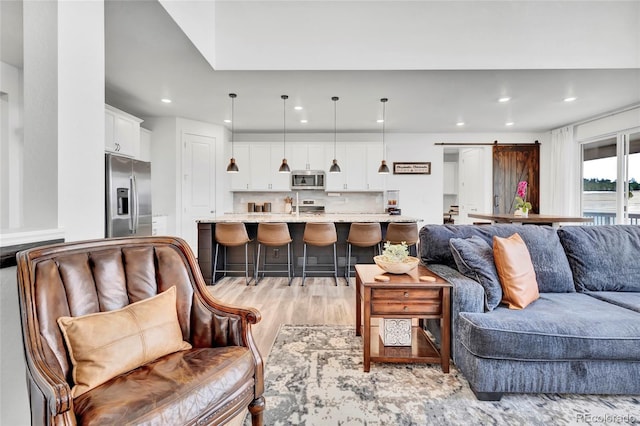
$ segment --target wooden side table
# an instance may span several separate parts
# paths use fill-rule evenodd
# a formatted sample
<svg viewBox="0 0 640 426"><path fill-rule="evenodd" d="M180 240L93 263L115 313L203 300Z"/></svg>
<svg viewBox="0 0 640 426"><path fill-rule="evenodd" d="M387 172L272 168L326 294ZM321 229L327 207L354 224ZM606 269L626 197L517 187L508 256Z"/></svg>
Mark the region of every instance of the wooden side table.
<svg viewBox="0 0 640 426"><path fill-rule="evenodd" d="M356 336L363 336L364 356L364 372L370 372L370 362L425 363L440 363L444 373L449 373L450 341L450 298L451 284L421 265L409 273L400 275L386 274L390 279L387 283L374 280L375 276L385 273L377 265L356 265ZM379 335L378 327L371 326L371 318L418 318L420 325L412 327L412 345L405 347L384 346ZM422 319L441 319L440 351L422 328ZM436 279L432 282L421 282L419 276L430 276Z"/></svg>

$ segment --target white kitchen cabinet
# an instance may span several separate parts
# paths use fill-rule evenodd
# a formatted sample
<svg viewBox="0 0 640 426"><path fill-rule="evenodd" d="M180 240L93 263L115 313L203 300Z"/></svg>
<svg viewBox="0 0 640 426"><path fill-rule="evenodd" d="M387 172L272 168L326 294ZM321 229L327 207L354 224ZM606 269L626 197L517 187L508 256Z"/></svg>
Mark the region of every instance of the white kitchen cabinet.
<svg viewBox="0 0 640 426"><path fill-rule="evenodd" d="M282 143L250 142L243 142L241 143L236 143L234 148L236 161L239 168L239 172L235 174L231 174L231 189L234 191L290 191L289 179L290 174L283 173L279 173L279 168L282 161L283 151Z"/></svg>
<svg viewBox="0 0 640 426"><path fill-rule="evenodd" d="M140 146L138 160L150 162L151 160L151 138L152 132L146 129L140 127Z"/></svg>
<svg viewBox="0 0 640 426"><path fill-rule="evenodd" d="M366 163L367 181L367 189L371 191L384 191L385 187L385 175L379 174L378 169L384 156L382 142L372 142L366 144L367 148L367 159Z"/></svg>
<svg viewBox="0 0 640 426"><path fill-rule="evenodd" d="M325 155L325 162L327 170L332 164L333 158L337 159L338 164L341 169L341 173L334 173L326 172L326 180L325 191L334 192L344 191L347 182L346 171L346 144L342 143L338 143L335 148L335 154L333 144L331 144L331 148L327 147Z"/></svg>
<svg viewBox="0 0 640 426"><path fill-rule="evenodd" d="M281 173L278 171L282 162L283 156L289 154L289 149L286 149L287 153L285 154L282 143L270 143L270 148L269 187L268 189L272 191L290 191L290 173ZM284 158L289 158L285 156Z"/></svg>
<svg viewBox="0 0 640 426"><path fill-rule="evenodd" d="M250 148L250 144L246 143L234 143L233 154L237 164L239 171L238 173L229 173L227 174L230 178L231 189L235 191L245 191L250 190L251 178Z"/></svg>
<svg viewBox="0 0 640 426"><path fill-rule="evenodd" d="M443 173L443 194L458 194L458 171L457 162L444 162Z"/></svg>
<svg viewBox="0 0 640 426"><path fill-rule="evenodd" d="M383 191L384 187L384 181L382 176L377 174L377 170L381 159L382 147L382 143L349 142L337 143L335 156L341 168L342 172L338 174L327 173L327 181L326 190L335 192L344 191ZM333 146L325 154L327 167L329 167L334 157Z"/></svg>
<svg viewBox="0 0 640 426"><path fill-rule="evenodd" d="M142 120L129 114L105 104L105 151L112 152L122 155L138 158L140 151L140 124Z"/></svg>
<svg viewBox="0 0 640 426"><path fill-rule="evenodd" d="M330 164L325 164L325 149L328 144L324 143L313 143L293 142L287 145L291 147L291 158L288 160L291 170L328 170Z"/></svg>

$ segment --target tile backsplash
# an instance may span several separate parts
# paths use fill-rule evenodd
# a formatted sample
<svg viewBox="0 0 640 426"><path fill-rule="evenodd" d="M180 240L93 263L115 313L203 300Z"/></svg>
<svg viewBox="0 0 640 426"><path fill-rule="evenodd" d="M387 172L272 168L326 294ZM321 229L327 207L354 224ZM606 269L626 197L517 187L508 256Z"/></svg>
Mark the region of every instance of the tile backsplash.
<svg viewBox="0 0 640 426"><path fill-rule="evenodd" d="M384 213L384 192L336 192L314 191L297 191L298 197L301 204L305 200L314 200L316 205L324 205L326 213ZM296 202L296 192L289 191L287 192L233 192L233 213L246 213L248 210L248 203L254 203L258 205L265 203L271 203L271 213L284 213L285 209L285 197L292 197L294 206Z"/></svg>

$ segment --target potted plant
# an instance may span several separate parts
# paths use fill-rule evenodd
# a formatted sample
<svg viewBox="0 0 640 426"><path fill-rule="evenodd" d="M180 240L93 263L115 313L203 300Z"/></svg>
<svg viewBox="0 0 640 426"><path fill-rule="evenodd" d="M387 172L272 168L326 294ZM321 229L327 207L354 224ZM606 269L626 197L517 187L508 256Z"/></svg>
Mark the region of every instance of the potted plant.
<svg viewBox="0 0 640 426"><path fill-rule="evenodd" d="M374 259L375 263L381 268L387 272L394 274L403 274L408 272L418 266L419 259L409 255L408 245L404 241L399 244L392 244L389 242L384 242L384 249L382 255L375 256Z"/></svg>
<svg viewBox="0 0 640 426"><path fill-rule="evenodd" d="M518 183L515 200L515 208L514 215L517 216L528 217L529 210L531 210L532 206L530 202L526 201L527 189L527 181L522 181Z"/></svg>

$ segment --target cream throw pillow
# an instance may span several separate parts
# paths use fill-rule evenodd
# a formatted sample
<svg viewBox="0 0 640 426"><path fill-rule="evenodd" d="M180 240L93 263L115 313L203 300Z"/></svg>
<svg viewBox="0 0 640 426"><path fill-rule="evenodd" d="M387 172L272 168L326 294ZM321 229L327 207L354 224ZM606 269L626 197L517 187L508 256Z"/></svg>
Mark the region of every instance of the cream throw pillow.
<svg viewBox="0 0 640 426"><path fill-rule="evenodd" d="M166 291L155 296L129 305L119 310L95 313L77 317L60 317L57 321L64 336L73 366L72 374L74 382L72 396L76 397L96 387L112 378L173 352L190 349L191 345L183 340L176 309L176 287L174 286Z"/></svg>
<svg viewBox="0 0 640 426"><path fill-rule="evenodd" d="M503 293L502 302L508 304L509 309L522 309L539 298L539 293L537 281L530 254L526 245L518 233L506 238L494 236L493 239L494 261L499 278Z"/></svg>

